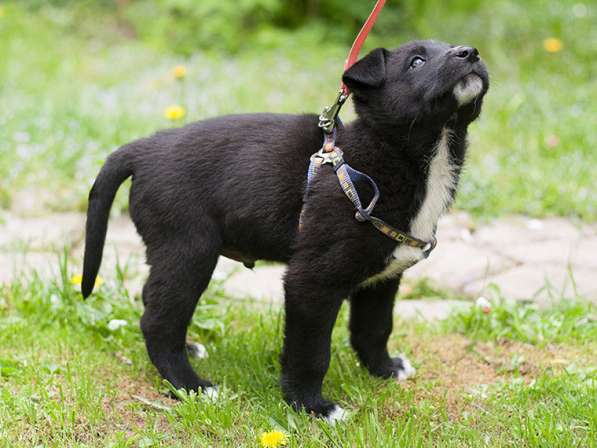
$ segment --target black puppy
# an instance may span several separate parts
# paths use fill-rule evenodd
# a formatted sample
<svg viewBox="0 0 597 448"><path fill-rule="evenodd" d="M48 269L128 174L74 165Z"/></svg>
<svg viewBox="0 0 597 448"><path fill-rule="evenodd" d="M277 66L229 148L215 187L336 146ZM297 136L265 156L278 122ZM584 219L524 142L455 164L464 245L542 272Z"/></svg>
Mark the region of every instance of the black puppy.
<svg viewBox="0 0 597 448"><path fill-rule="evenodd" d="M151 271L143 292L145 311L140 323L149 355L160 374L178 388L207 391L213 384L197 376L189 363L185 349L186 329L220 255L251 263L258 258L289 263L285 278L285 329L281 381L285 399L295 407L334 420L344 415L342 409L321 397L322 382L330 361L330 336L343 298L351 299L351 343L364 366L375 376L405 378L415 371L404 357L391 358L385 345L392 330L392 310L402 271L423 257L422 249L399 245L370 224L356 221L354 207L344 194L331 167L324 166L314 180L303 205L309 156L321 147L322 135L316 115L257 114L229 116L198 122L127 144L109 156L89 195L82 295L90 295L101 261L110 207L119 185L131 175L130 214L147 247L146 254ZM476 49L430 41L414 41L395 50L375 49L345 72L342 79L351 90L358 118L338 131L337 143L350 165L374 178L382 195L374 214L401 230L423 240L432 240L438 218L452 201L465 155L467 127L480 113L482 99L488 88L488 73ZM297 222L304 206L300 232Z"/></svg>

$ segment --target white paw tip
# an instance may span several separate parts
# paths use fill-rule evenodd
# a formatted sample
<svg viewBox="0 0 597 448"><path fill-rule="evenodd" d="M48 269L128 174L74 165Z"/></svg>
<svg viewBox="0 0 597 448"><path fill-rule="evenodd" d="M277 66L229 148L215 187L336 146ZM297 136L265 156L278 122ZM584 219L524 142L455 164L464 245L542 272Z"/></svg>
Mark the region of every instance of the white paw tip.
<svg viewBox="0 0 597 448"><path fill-rule="evenodd" d="M325 418L325 419L329 424L333 425L337 422L346 420L348 413L341 407L337 405L335 405L335 406L332 410Z"/></svg>
<svg viewBox="0 0 597 448"><path fill-rule="evenodd" d="M203 391L203 396L210 401L214 402L218 400L219 395L219 391L217 386L209 386L211 387L206 387Z"/></svg>
<svg viewBox="0 0 597 448"><path fill-rule="evenodd" d="M403 369L398 372L397 381L405 381L410 378L415 376L416 370L412 365L408 358L402 354L398 356L402 363Z"/></svg>
<svg viewBox="0 0 597 448"><path fill-rule="evenodd" d="M187 351L190 357L199 359L203 359L208 357L208 353L206 348L203 344L192 342L188 342L187 345Z"/></svg>

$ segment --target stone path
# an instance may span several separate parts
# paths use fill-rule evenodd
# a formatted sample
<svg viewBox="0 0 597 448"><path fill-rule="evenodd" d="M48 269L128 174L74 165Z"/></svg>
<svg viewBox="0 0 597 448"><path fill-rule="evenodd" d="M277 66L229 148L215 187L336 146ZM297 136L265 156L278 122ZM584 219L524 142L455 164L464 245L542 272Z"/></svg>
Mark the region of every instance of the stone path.
<svg viewBox="0 0 597 448"><path fill-rule="evenodd" d="M538 220L515 216L476 226L466 213L453 213L440 220L438 231L438 246L431 256L405 273L404 289L409 290L418 280L427 279L435 287L469 299L485 294L488 288L498 287L504 297L517 300L532 300L540 304L547 303L554 298L581 296L597 302L597 224L574 223L560 218ZM71 271L79 272L83 249L84 216L74 213L46 215L40 218L25 218L5 213L0 216L0 283L11 281L14 277L35 269L43 275L52 275L58 272L58 254L66 245L75 264ZM224 281L225 294L237 298L246 298L273 303L280 303L283 295L282 282L284 267L280 265L259 264L252 272L240 264L221 257L214 278ZM128 265L133 273L128 284L133 293L139 293L148 269L143 262L143 246L128 217L111 218L102 269L102 273L107 277L112 276L117 262ZM443 318L456 306L464 306L462 301L430 300L399 301L397 312L404 317Z"/></svg>

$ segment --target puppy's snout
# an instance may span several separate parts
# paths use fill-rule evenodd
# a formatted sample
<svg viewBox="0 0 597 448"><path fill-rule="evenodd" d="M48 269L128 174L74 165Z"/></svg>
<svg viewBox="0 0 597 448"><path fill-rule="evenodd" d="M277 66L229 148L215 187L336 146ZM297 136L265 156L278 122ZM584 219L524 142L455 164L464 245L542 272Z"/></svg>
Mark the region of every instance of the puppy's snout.
<svg viewBox="0 0 597 448"><path fill-rule="evenodd" d="M459 46L452 49L454 56L458 58L464 59L470 62L475 62L479 60L479 53L477 49L472 47Z"/></svg>

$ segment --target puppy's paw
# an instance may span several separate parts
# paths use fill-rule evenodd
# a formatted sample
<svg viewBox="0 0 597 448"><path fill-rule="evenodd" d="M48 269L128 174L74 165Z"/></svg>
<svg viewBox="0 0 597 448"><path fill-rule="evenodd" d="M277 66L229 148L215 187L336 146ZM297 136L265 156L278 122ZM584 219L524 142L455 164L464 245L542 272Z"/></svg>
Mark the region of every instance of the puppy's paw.
<svg viewBox="0 0 597 448"><path fill-rule="evenodd" d="M339 422L346 420L348 416L348 412L337 404L325 401L317 406L312 407L311 409L307 409L309 413L315 417L321 418L331 425L335 425L338 421Z"/></svg>
<svg viewBox="0 0 597 448"><path fill-rule="evenodd" d="M365 364L371 374L375 376L387 379L391 378L395 378L399 381L403 381L414 376L416 374L416 370L406 356L400 354L398 356L386 359L383 363L375 365L369 365Z"/></svg>
<svg viewBox="0 0 597 448"><path fill-rule="evenodd" d="M320 396L305 397L305 400L294 400L286 398L288 403L298 412L304 411L311 415L311 416L321 418L325 420L330 424L334 424L339 421L345 420L348 414L344 409L332 402L326 400Z"/></svg>
<svg viewBox="0 0 597 448"><path fill-rule="evenodd" d="M415 376L416 370L408 359L403 353L398 356L391 359L392 363L392 376L396 378L399 381L405 381L410 378Z"/></svg>
<svg viewBox="0 0 597 448"><path fill-rule="evenodd" d="M204 395L205 399L211 402L217 402L219 397L219 388L216 386L210 386L202 389L203 397Z"/></svg>
<svg viewBox="0 0 597 448"><path fill-rule="evenodd" d="M206 347L199 343L191 342L187 342L186 345L188 356L192 358L203 359L208 357L208 353Z"/></svg>
<svg viewBox="0 0 597 448"><path fill-rule="evenodd" d="M331 425L335 425L337 421L338 422L346 420L348 416L348 412L338 405L334 405L327 415L322 417Z"/></svg>

